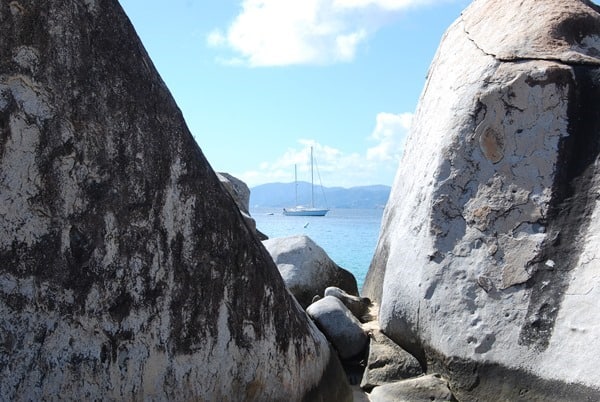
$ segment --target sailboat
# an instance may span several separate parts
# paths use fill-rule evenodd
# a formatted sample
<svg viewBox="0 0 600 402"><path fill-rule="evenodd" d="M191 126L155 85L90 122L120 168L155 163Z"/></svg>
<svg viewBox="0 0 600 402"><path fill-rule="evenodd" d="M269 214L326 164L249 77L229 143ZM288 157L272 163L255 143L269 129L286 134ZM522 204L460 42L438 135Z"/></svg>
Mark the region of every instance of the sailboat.
<svg viewBox="0 0 600 402"><path fill-rule="evenodd" d="M311 146L311 203L310 207L302 206L298 206L291 208L283 208L283 214L287 216L325 216L330 209L314 208L314 183L313 160L313 149ZM295 165L295 186L296 204L298 204L297 199L297 170Z"/></svg>

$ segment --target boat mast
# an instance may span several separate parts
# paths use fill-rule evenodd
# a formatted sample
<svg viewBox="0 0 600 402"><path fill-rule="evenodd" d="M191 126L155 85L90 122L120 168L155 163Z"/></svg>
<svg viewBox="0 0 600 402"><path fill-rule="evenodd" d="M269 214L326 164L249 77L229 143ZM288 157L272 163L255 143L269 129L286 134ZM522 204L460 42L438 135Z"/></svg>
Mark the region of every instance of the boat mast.
<svg viewBox="0 0 600 402"><path fill-rule="evenodd" d="M311 208L314 208L314 182L313 163L313 148L311 145Z"/></svg>
<svg viewBox="0 0 600 402"><path fill-rule="evenodd" d="M294 167L295 177L294 183L295 185L295 206L298 206L298 199L297 195L298 191L297 174L297 167L296 163Z"/></svg>

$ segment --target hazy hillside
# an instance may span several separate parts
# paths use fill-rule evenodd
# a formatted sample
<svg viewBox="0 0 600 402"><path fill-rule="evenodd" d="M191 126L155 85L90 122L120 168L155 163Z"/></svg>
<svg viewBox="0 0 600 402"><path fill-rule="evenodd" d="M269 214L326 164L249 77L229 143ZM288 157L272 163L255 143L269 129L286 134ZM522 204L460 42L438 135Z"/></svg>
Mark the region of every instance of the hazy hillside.
<svg viewBox="0 0 600 402"><path fill-rule="evenodd" d="M383 185L373 185L371 186L365 186L349 188L335 187L324 187L322 191L319 186L315 186L314 191L315 206L321 207L338 208L375 208L385 206L390 193L390 187ZM250 203L250 207L290 207L296 205L295 196L294 183L270 183L251 188ZM304 182L298 182L298 205L310 205L311 199L310 183Z"/></svg>

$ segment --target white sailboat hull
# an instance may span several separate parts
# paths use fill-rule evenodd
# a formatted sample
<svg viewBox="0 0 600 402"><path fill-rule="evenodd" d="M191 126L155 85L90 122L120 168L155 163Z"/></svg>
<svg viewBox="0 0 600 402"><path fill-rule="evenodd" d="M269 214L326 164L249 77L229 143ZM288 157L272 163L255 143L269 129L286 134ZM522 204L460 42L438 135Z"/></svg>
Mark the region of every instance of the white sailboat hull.
<svg viewBox="0 0 600 402"><path fill-rule="evenodd" d="M283 208L283 214L287 216L325 216L330 209L309 208L305 207L297 207L293 208Z"/></svg>

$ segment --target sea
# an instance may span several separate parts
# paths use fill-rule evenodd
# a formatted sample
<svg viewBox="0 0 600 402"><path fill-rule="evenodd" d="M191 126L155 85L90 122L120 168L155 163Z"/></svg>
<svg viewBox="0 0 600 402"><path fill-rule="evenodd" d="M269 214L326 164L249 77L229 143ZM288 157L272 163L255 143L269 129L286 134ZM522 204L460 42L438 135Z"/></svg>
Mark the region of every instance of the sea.
<svg viewBox="0 0 600 402"><path fill-rule="evenodd" d="M281 208L274 208L256 207L249 210L255 220L258 229L270 238L300 235L305 235L309 237L322 248L336 264L349 271L355 276L359 290L361 290L370 264L375 251L379 234L383 212L383 208L363 209L332 209L324 217L288 216L283 215Z"/></svg>

